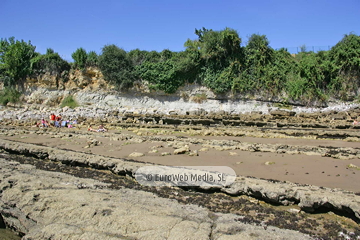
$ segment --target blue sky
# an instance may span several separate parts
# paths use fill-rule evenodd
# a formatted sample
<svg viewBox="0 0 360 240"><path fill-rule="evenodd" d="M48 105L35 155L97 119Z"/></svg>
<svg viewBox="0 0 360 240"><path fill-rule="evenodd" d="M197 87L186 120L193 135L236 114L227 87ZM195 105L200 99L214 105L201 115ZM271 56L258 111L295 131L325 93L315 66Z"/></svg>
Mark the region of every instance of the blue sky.
<svg viewBox="0 0 360 240"><path fill-rule="evenodd" d="M273 48L289 47L312 46L333 46L346 34L353 32L360 36L360 0L251 0L247 1L237 0L121 0L28 0L0 0L0 38L7 38L13 36L17 39L30 40L40 53L45 53L47 48L52 48L67 60L71 60L71 55L77 48L82 47L89 51L93 50L101 54L101 48L107 44L114 44L128 51L135 49L161 51L165 49L176 51L184 50L183 45L188 38L196 40L195 29L204 27L208 29L221 30L227 27L237 30L244 45L250 35L254 33L266 35Z"/></svg>

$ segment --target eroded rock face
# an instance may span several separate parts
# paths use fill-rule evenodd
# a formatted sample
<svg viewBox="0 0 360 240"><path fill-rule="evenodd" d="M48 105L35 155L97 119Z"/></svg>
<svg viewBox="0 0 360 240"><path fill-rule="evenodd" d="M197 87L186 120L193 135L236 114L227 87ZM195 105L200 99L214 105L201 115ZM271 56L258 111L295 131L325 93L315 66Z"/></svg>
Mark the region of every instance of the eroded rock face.
<svg viewBox="0 0 360 240"><path fill-rule="evenodd" d="M95 91L101 89L106 89L110 87L104 79L103 75L99 69L94 67L89 67L83 70L72 70L69 75L69 79L70 80L65 83L65 88L69 90L77 90L82 89L86 91Z"/></svg>
<svg viewBox="0 0 360 240"><path fill-rule="evenodd" d="M30 165L25 165L0 159L0 187L1 191L0 200L0 212L7 225L26 235L22 238L26 240L35 239L169 239L208 239L212 237L219 239L249 239L253 237L257 239L311 239L310 237L295 231L245 224L238 221L241 216L230 214L213 213L204 208L193 205L182 205L173 200L160 198L151 193L128 189L113 190L107 189L107 184L95 180L78 178L62 173L42 171Z"/></svg>

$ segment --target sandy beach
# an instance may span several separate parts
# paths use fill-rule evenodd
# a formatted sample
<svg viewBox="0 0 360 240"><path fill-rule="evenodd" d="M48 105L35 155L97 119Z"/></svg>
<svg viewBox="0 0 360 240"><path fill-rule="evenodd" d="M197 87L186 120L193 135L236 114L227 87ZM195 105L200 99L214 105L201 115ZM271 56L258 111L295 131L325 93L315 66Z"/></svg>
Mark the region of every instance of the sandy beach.
<svg viewBox="0 0 360 240"><path fill-rule="evenodd" d="M311 154L295 154L253 151L245 151L237 149L229 150L222 148L207 148L204 143L195 143L181 142L188 138L204 141L234 141L243 143L297 146L306 146L315 147L324 146L338 148L358 148L360 142L348 142L341 140L312 139L296 138L267 138L245 137L213 136L190 136L180 131L174 135L178 137L177 142L188 145L191 152L195 152L196 157L188 154L173 154L175 148L171 142L148 140L143 137L139 139L138 130L118 129L112 129L106 133L89 132L84 127L80 129L59 129L51 128L34 133L39 129L30 128L25 133L9 135L7 131L3 131L3 139L35 144L111 157L120 158L171 166L228 166L234 169L237 175L269 179L334 188L339 188L360 193L360 172L358 168L353 168L348 166L360 166L360 158L345 160ZM146 135L167 137L170 132L149 129L145 129ZM133 152L144 154L140 157L128 157ZM97 142L95 145L90 142Z"/></svg>

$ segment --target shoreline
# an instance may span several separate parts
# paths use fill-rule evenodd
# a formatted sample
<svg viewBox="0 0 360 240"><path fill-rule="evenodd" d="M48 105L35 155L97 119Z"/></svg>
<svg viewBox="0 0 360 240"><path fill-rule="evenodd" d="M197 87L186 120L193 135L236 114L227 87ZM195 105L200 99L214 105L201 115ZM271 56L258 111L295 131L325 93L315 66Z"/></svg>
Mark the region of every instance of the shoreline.
<svg viewBox="0 0 360 240"><path fill-rule="evenodd" d="M179 188L157 188L140 186L133 178L127 176L139 166L143 167L144 163L111 158L107 159L103 156L60 150L43 146L2 141L1 146L13 153L20 153L34 157L26 157L19 155L2 155L10 160L7 166L13 166L17 170L10 175L5 173L3 177L13 179L2 184L13 183L4 193L15 191L12 196L19 196L17 187L29 189L23 193L25 198L36 196L35 207L35 212L27 212L32 220L36 211L40 210L36 202L43 202L44 190L48 188L50 198L54 199L54 191L62 190L65 186L75 184L77 189L94 193L101 189L125 189L128 193L128 188L137 189L137 199L142 197L140 191L150 191L163 198L175 199L186 206L194 204L211 209L217 215L225 213L232 213L238 223L245 224L242 229L241 234L248 234L252 232L251 228L258 225L265 236L273 226L279 226L280 228L297 230L318 237L325 236L333 238L338 236L339 232L351 233L350 237L360 235L360 229L354 220L349 219L347 214L342 215L340 209L346 212L350 209L356 210L358 217L360 212L356 208L356 199L351 200L352 197L360 197L345 191L270 181L251 178L243 178L234 186L225 190L228 194L206 190L208 193L195 189L191 191ZM280 200L288 206L280 207L269 205L264 198L259 198L259 192L264 197ZM19 178L16 172L22 169L21 174L25 173L36 180L36 188L30 191L33 182ZM69 173L82 178L75 181L65 178L57 172ZM336 215L323 214L324 208L319 203L326 207L333 206L339 208L332 210ZM294 201L294 196L304 198L293 205L289 201ZM293 235L288 232L281 239L293 239ZM41 234L51 234L51 228L41 230ZM30 236L40 232L29 227ZM43 185L39 188L38 184L40 179L46 179ZM97 179L101 182L88 182L87 178ZM67 219L63 234L67 225L76 219ZM317 226L316 231L305 222L311 222L313 226ZM104 164L115 173L110 173L104 168ZM48 178L52 173L55 177L55 182ZM21 210L22 202L16 205L21 212L26 209ZM97 206L93 210L102 212L101 207ZM290 191L284 191L286 184L290 186ZM38 219L39 222L49 223L46 219ZM284 192L293 196L284 198ZM111 207L109 209L114 213L119 211ZM272 232L278 237L283 233L277 232ZM236 235L240 233L234 232L225 235ZM82 196L77 193L72 199ZM40 195L36 194L36 189L40 189ZM31 203L25 199L26 207ZM315 210L309 204L313 201ZM312 239L303 236L298 239ZM8 168L1 164L3 171ZM49 210L53 209L57 205L53 205ZM346 201L350 204L345 208ZM113 205L113 199L108 203ZM7 208L7 213L12 208ZM47 209L44 214L49 214ZM315 214L309 214L312 210ZM248 191L249 197L245 196ZM104 222L107 215L104 215ZM46 187L50 183L51 187ZM231 225L231 221L226 223Z"/></svg>
<svg viewBox="0 0 360 240"><path fill-rule="evenodd" d="M289 136L289 131L283 134L275 132L259 133L257 129L250 128L242 131L236 128L214 129L210 131L215 135L209 135L207 128L196 130L184 126L180 129L140 128L133 127L113 129L105 133L88 132L85 128L46 128L6 127L0 128L0 138L18 142L34 144L72 151L95 154L106 157L126 159L135 159L142 162L165 165L187 165L191 166L212 165L225 165L231 167L238 175L269 179L273 179L333 188L339 188L360 193L360 189L357 184L360 179L360 172L357 168L360 164L360 151L358 147L360 139L353 136L346 141L342 139L316 139L316 136L301 137L297 131L291 131L296 136ZM174 155L175 150L185 147L189 148L182 154ZM132 153L138 153L140 157L131 157ZM227 136L228 131L233 133L233 136ZM226 134L217 136L217 131Z"/></svg>
<svg viewBox="0 0 360 240"><path fill-rule="evenodd" d="M180 190L164 189L157 193L161 197L173 199L186 205L195 204L212 210L217 214L232 213L238 219L245 214L242 223L259 226L266 231L268 225L288 229L297 230L313 236L339 236L340 232L349 232L360 236L360 190L357 184L360 180L360 152L358 145L360 141L359 126L352 125L352 117L358 114L359 109L355 108L348 112L310 113L293 114L291 111L277 110L269 114L264 114L256 112L248 114L206 114L198 112L194 115L169 115L110 112L103 111L101 117L96 110L91 118L79 117L79 123L76 128L39 128L31 127L33 118L11 119L20 112L5 113L0 116L12 116L8 119L2 119L3 124L0 128L0 147L5 153L18 154L9 156L33 160L19 160L20 165L31 164L42 170L61 172L65 169L71 174L77 174L81 177L98 179L100 181L117 176L121 178L127 178L130 182L126 183L120 180L119 189L133 188L140 191L155 191L137 185L131 176L141 166L148 164L172 165L176 166L223 165L233 168L238 176L237 181L229 188L195 188L191 190L197 197L187 195ZM104 133L88 132L86 127L90 124L103 124L110 130ZM63 117L80 116L82 110L65 108ZM312 221L322 227L319 233L304 223ZM241 205L245 198L247 202L254 202L256 205ZM292 218L303 219L294 225ZM36 114L50 110L34 110ZM31 230L30 236L39 236L35 232ZM276 214L271 212L274 205L277 210ZM213 201L219 201L215 208ZM251 213L261 211L260 215ZM330 213L335 215L328 219ZM265 207L258 210L259 205ZM237 209L238 204L243 207ZM314 217L320 214L321 218ZM101 173L108 172L106 176ZM227 225L232 225L231 220ZM52 232L48 229L44 232Z"/></svg>

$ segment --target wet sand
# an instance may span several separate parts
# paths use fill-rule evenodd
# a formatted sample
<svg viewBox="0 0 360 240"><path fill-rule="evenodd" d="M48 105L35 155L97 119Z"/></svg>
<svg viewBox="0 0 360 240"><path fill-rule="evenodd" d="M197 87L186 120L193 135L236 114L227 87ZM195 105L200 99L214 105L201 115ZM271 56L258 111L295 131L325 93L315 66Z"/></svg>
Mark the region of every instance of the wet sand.
<svg viewBox="0 0 360 240"><path fill-rule="evenodd" d="M174 148L168 146L166 142L144 142L138 143L125 140L112 140L113 136L117 136L122 133L136 135L132 132L127 130L110 130L112 134L92 133L87 132L86 129L76 130L76 134L70 134L66 137L58 138L51 134L44 134L40 135L33 133L28 133L11 136L0 135L1 138L11 140L24 142L77 151L118 158L125 158L130 159L129 154L135 152L139 152L145 155L134 159L139 161L165 165L180 166L228 166L234 169L238 175L277 180L288 181L296 183L314 185L332 188L339 188L360 193L360 170L352 168L348 168L349 163L360 167L360 159L343 160L327 157L298 154L291 155L267 152L254 152L237 150L225 151L221 151L210 148L206 151L198 151L199 156L190 156L186 154L176 155L161 156L161 153L166 152L173 153ZM322 140L295 138L262 138L250 137L188 136L179 132L179 136L195 138L225 140L235 140L243 142L274 144L345 147L359 148L360 142L348 142L340 140ZM101 142L98 146L93 146L86 148L89 139L95 139ZM189 144L190 150L199 150L202 148L201 144ZM60 129L61 134L69 132L67 129Z"/></svg>

